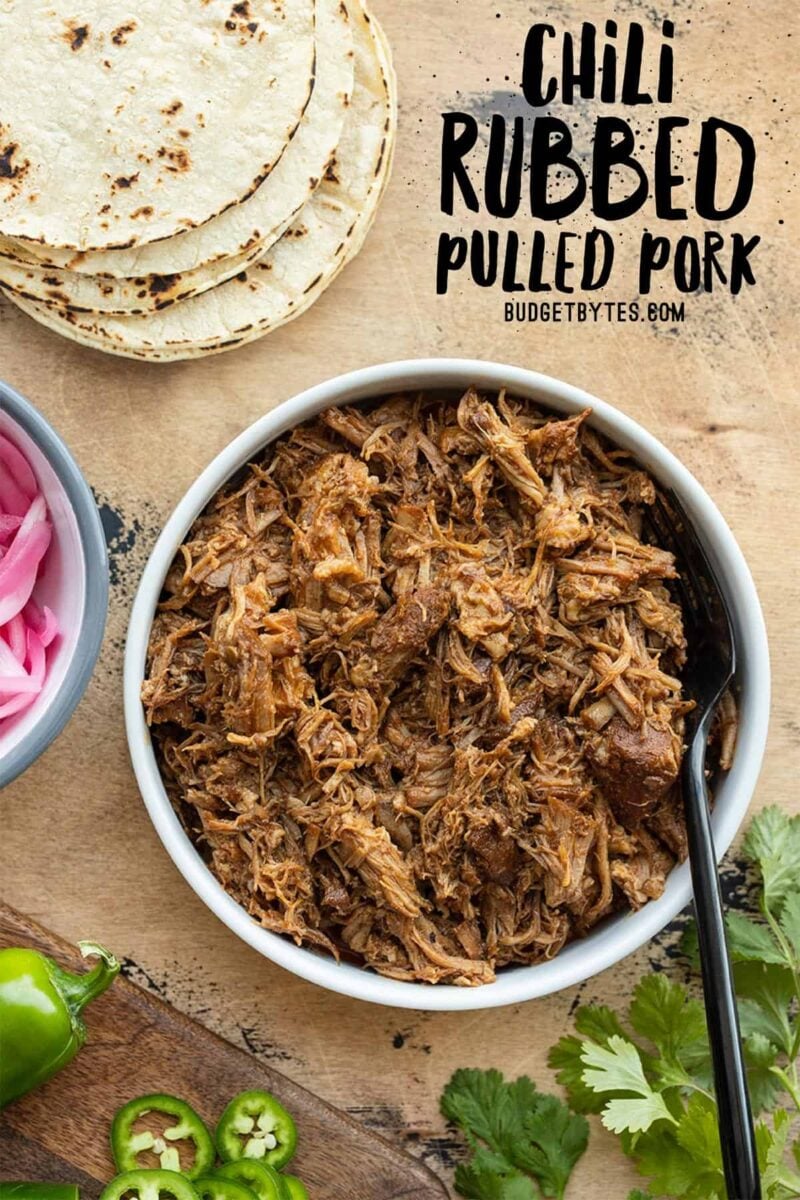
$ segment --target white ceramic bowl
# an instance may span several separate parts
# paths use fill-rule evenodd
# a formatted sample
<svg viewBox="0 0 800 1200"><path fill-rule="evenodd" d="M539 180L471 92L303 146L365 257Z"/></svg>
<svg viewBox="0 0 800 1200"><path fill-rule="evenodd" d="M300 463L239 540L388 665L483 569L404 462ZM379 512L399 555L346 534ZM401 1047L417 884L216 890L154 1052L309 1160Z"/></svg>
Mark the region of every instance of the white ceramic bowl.
<svg viewBox="0 0 800 1200"><path fill-rule="evenodd" d="M260 927L220 886L191 844L171 806L159 774L140 700L149 630L164 578L176 551L193 521L227 479L275 438L327 407L409 389L464 388L469 384L495 391L502 387L566 415L592 407L591 426L632 453L655 478L676 491L714 563L733 616L737 648L741 725L733 766L717 788L713 827L719 856L729 847L749 805L761 764L767 732L770 690L768 648L761 608L748 567L731 532L715 505L689 471L659 442L628 417L589 394L560 381L521 368L472 360L430 359L380 365L332 379L285 402L252 425L219 454L188 491L165 526L145 570L131 615L125 663L125 710L130 753L142 795L159 836L183 876L212 911L249 945L298 976L349 996L396 1007L435 1010L471 1010L522 1002L573 985L616 963L658 933L692 898L688 863L677 866L670 875L663 896L637 912L617 915L597 927L586 938L569 944L551 961L536 965L504 968L494 983L474 988L395 981L309 950Z"/></svg>
<svg viewBox="0 0 800 1200"><path fill-rule="evenodd" d="M84 692L100 650L105 623L108 597L108 574L106 545L96 504L88 486L64 443L38 410L7 385L0 383L0 430L26 455L47 503L53 534L33 592L35 601L51 608L59 625L59 636L48 654L48 670L43 689L32 704L16 716L0 721L0 789L25 770L62 730Z"/></svg>

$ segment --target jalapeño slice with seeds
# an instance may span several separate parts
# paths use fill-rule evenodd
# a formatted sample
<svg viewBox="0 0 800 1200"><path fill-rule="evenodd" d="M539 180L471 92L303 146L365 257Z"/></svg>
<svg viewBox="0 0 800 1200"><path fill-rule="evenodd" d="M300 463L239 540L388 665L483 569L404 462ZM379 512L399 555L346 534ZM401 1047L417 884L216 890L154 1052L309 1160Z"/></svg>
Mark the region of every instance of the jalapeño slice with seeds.
<svg viewBox="0 0 800 1200"><path fill-rule="evenodd" d="M148 1164L146 1155L156 1156L161 1169L178 1172L191 1180L212 1170L215 1158L215 1150L212 1136L200 1117L187 1102L167 1094L151 1094L132 1100L117 1112L112 1123L111 1146L116 1166L119 1172L145 1168Z"/></svg>
<svg viewBox="0 0 800 1200"><path fill-rule="evenodd" d="M143 1169L127 1171L116 1176L101 1193L100 1200L150 1200L199 1200L197 1192L192 1183L181 1174L169 1170Z"/></svg>
<svg viewBox="0 0 800 1200"><path fill-rule="evenodd" d="M255 1090L241 1093L229 1103L221 1118L216 1131L217 1148L221 1158L226 1162L248 1159L265 1162L276 1169L283 1167L293 1156L297 1142L297 1130L292 1117L272 1095L264 1091Z"/></svg>

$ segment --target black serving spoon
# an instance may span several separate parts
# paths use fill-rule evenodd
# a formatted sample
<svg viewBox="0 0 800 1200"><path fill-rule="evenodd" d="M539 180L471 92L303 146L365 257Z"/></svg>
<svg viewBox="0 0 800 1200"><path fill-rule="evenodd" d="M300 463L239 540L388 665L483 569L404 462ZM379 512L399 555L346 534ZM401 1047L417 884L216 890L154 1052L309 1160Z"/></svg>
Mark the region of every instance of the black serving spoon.
<svg viewBox="0 0 800 1200"><path fill-rule="evenodd" d="M675 555L680 576L674 582L682 606L689 654L684 679L686 695L697 705L687 717L685 751L681 774L707 1023L713 1065L723 1165L729 1200L761 1200L761 1190L754 1133L711 824L705 772L706 751L711 724L720 699L733 680L736 663L734 634L728 610L712 565L674 492L662 493L647 513L657 543Z"/></svg>

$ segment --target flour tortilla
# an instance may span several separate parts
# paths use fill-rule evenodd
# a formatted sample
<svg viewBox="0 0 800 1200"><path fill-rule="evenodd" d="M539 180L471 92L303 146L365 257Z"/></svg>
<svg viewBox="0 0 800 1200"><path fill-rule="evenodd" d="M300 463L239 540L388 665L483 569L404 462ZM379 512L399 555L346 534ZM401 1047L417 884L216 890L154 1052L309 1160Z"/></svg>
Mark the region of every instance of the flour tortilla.
<svg viewBox="0 0 800 1200"><path fill-rule="evenodd" d="M385 40L375 21L361 8L352 9L356 56L355 88L333 168L309 201L297 222L258 265L222 286L149 317L90 317L8 295L24 311L52 329L83 344L127 357L164 361L192 358L225 350L260 337L299 315L313 303L361 246L374 217L390 168L396 121L395 82Z"/></svg>
<svg viewBox="0 0 800 1200"><path fill-rule="evenodd" d="M0 78L3 84L0 117L0 234L77 250L100 249L153 242L198 226L251 194L280 160L304 113L314 86L315 0L136 0L1 0L0 5Z"/></svg>
<svg viewBox="0 0 800 1200"><path fill-rule="evenodd" d="M199 295L235 276L265 255L277 236L262 242L259 235L269 224L253 225L259 211L280 221L275 235L280 236L291 223L323 175L339 140L345 113L352 97L354 66L353 39L348 12L341 0L317 0L317 73L315 89L306 116L287 151L275 169L251 198L200 228L179 237L132 250L100 252L79 257L99 263L121 257L153 266L160 259L167 260L171 246L187 260L193 256L190 241L198 252L202 246L222 245L213 233L214 226L225 225L244 236L245 250L192 269L147 273L131 278L118 278L105 274L94 276L0 255L0 284L23 297L84 312L129 315L159 311L180 300ZM255 211L252 219L245 216L249 209Z"/></svg>
<svg viewBox="0 0 800 1200"><path fill-rule="evenodd" d="M45 264L85 275L141 281L145 276L187 275L212 264L220 264L216 282L229 278L241 268L241 256L260 246L263 253L285 232L321 179L339 141L345 113L350 102L353 85L353 40L347 8L340 0L316 0L316 82L302 122L275 168L250 197L199 227L172 238L129 249L79 254L0 237L0 280L14 289L20 263ZM97 311L126 311L133 307L122 295L112 305L105 291L106 302L97 305ZM206 288L193 285L203 278L184 280L173 289L175 294L194 295ZM93 308L86 296L81 306ZM59 290L72 292L68 284Z"/></svg>

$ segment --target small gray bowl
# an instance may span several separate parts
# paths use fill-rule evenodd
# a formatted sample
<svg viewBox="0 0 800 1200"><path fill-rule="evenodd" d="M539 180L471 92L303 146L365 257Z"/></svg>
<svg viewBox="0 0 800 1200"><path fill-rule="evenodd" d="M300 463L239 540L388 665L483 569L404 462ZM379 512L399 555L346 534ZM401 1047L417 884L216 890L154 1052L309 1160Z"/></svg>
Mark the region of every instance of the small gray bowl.
<svg viewBox="0 0 800 1200"><path fill-rule="evenodd" d="M106 545L98 510L90 489L65 444L36 408L11 388L0 381L0 432L10 438L27 457L47 502L54 533L34 591L35 600L52 608L59 625L59 636L49 660L45 685L33 704L17 716L0 721L0 789L9 783L30 765L63 729L85 691L101 647L108 604L108 565Z"/></svg>

